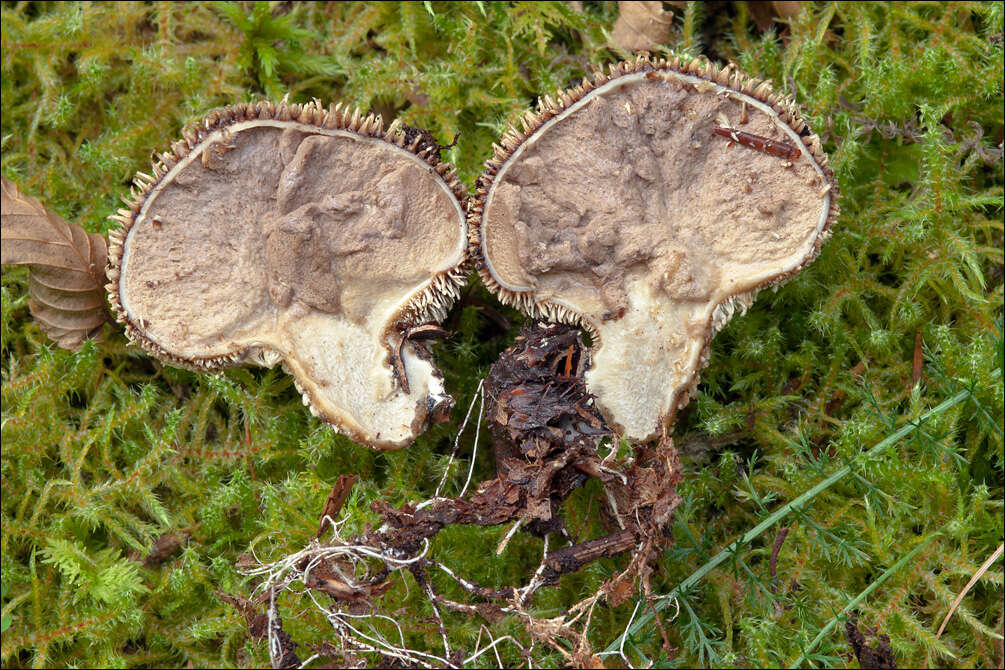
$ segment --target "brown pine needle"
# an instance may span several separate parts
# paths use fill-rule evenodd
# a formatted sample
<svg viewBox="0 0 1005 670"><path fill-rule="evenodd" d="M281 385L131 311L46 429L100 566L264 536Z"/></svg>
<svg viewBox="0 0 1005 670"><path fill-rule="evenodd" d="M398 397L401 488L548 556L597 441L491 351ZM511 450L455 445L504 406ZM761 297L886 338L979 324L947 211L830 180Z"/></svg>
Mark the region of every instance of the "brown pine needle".
<svg viewBox="0 0 1005 670"><path fill-rule="evenodd" d="M949 620L958 607L965 596L974 585L990 567L1002 554L1005 549L1005 543L1002 543L996 550L980 567L954 601L951 606L946 616L942 622L936 636L937 640L941 636Z"/></svg>

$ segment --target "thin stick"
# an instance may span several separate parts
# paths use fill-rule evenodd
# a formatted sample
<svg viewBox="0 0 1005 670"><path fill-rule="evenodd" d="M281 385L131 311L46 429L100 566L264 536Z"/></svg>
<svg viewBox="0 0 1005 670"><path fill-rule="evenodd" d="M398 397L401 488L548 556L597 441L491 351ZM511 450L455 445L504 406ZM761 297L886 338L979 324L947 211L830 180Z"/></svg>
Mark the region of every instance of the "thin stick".
<svg viewBox="0 0 1005 670"><path fill-rule="evenodd" d="M954 601L939 628L935 639L940 638L949 620L960 604L963 599L969 591L1002 554L1005 549L1005 543L1002 543L995 551L980 567Z"/></svg>
<svg viewBox="0 0 1005 670"><path fill-rule="evenodd" d="M526 519L526 517L522 517L516 521L499 544L496 551L496 555L501 555L505 549L509 541Z"/></svg>
<svg viewBox="0 0 1005 670"><path fill-rule="evenodd" d="M427 581L425 584L427 594L431 605L439 625L439 630L443 644L446 659L451 657L451 651L447 635L447 631L438 607L436 603L436 598L429 583Z"/></svg>
<svg viewBox="0 0 1005 670"><path fill-rule="evenodd" d="M478 447L478 443L480 435L480 428L484 411L484 393L482 385L484 380L479 385L478 390L478 394L480 398L478 417L476 423L475 434L470 466L466 481L458 497L463 498L471 481L475 464Z"/></svg>
<svg viewBox="0 0 1005 670"><path fill-rule="evenodd" d="M448 476L450 468L459 449L459 440L465 429L476 401L480 394L484 402L484 397L482 390L485 379L481 379L477 387L475 394L470 404L466 415L455 437L453 449L433 497L438 499Z"/></svg>

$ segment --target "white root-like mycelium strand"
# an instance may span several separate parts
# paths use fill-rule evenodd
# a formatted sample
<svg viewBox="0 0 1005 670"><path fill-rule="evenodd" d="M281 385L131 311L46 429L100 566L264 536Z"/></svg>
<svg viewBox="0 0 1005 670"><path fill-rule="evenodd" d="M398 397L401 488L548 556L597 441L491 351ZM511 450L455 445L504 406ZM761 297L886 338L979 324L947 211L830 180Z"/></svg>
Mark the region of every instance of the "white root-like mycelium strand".
<svg viewBox="0 0 1005 670"><path fill-rule="evenodd" d="M638 60L616 64L573 89L542 100L537 111L524 114L521 130L511 127L488 162L469 213L472 252L483 280L503 301L537 317L580 325L594 336L593 362L585 381L612 427L631 440L642 441L655 437L692 394L712 336L735 314L749 307L758 289L792 276L815 257L837 215L836 186L818 137L810 132L793 102L731 66L720 68L703 59Z"/></svg>
<svg viewBox="0 0 1005 670"><path fill-rule="evenodd" d="M467 245L464 192L451 165L439 161L437 149L426 134L394 124L385 131L380 118L336 107L263 102L213 111L156 160L152 175L138 174L132 197L115 218L124 226L110 235L109 298L129 337L166 362L198 369L211 369L248 362L271 366L281 361L295 380L310 410L353 439L382 449L408 445L431 418L438 418L453 404L422 345L401 339L410 326L443 319L464 281Z"/></svg>

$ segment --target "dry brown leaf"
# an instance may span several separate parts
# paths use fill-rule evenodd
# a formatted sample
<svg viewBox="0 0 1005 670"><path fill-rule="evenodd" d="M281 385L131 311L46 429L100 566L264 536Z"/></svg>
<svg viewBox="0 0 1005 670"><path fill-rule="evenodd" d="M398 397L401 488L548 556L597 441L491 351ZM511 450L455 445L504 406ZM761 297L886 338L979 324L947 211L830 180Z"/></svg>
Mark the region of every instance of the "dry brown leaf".
<svg viewBox="0 0 1005 670"><path fill-rule="evenodd" d="M37 199L26 195L9 179L2 177L2 194L0 222L2 237L0 260L2 264L28 265L30 269L29 302L31 313L48 336L63 348L75 350L107 320L104 285L107 245L104 237L95 233L88 233L79 226L69 223L53 212L47 211Z"/></svg>
<svg viewBox="0 0 1005 670"><path fill-rule="evenodd" d="M783 20L792 18L800 12L804 3L800 1L773 1L771 2L749 2L747 6L751 17L759 29L763 32L772 26L777 19Z"/></svg>
<svg viewBox="0 0 1005 670"><path fill-rule="evenodd" d="M896 660L890 647L890 639L888 635L881 634L876 627L867 627L859 628L857 618L854 614L847 619L845 626L847 639L862 668L890 669L897 670ZM871 645L867 642L869 638L875 639L875 643Z"/></svg>
<svg viewBox="0 0 1005 670"><path fill-rule="evenodd" d="M777 15L782 18L790 18L796 15L801 11L802 7L805 3L800 0L790 0L780 1L776 0L771 3L774 10Z"/></svg>
<svg viewBox="0 0 1005 670"><path fill-rule="evenodd" d="M335 483L322 511L316 536L319 540L325 528L326 518L330 525L333 525L341 509L358 479L358 475L340 475Z"/></svg>
<svg viewBox="0 0 1005 670"><path fill-rule="evenodd" d="M251 600L239 594L231 594L218 590L214 593L220 600L233 606L244 616L251 638L255 640L262 640L267 636L268 626L268 616L261 608L261 604Z"/></svg>
<svg viewBox="0 0 1005 670"><path fill-rule="evenodd" d="M619 0L619 14L611 33L611 42L613 46L628 51L648 51L667 42L670 34L673 12L664 10L662 1L629 1Z"/></svg>

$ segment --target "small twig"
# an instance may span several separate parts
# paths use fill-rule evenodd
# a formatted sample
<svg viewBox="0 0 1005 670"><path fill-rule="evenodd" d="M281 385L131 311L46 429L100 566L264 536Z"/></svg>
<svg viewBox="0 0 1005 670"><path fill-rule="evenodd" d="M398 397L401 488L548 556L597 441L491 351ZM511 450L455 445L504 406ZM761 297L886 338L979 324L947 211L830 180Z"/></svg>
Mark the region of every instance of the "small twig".
<svg viewBox="0 0 1005 670"><path fill-rule="evenodd" d="M478 395L480 399L479 408L479 414L476 423L475 434L469 470L465 483L460 493L457 497L463 498L470 484L473 475L476 459L480 434L480 428L484 411L484 393L482 390L483 379L479 384L478 391Z"/></svg>
<svg viewBox="0 0 1005 670"><path fill-rule="evenodd" d="M652 612L663 642L663 650L669 655L672 645L671 645L661 617L655 607L652 600L647 598L647 602Z"/></svg>
<svg viewBox="0 0 1005 670"><path fill-rule="evenodd" d="M452 451L440 481L434 494L433 498L439 498L453 462L459 449L459 440L465 429L474 407L476 401L480 395L484 403L484 396L483 391L484 379L480 380L465 417L455 437Z"/></svg>
<svg viewBox="0 0 1005 670"><path fill-rule="evenodd" d="M426 592L429 597L432 608L437 620L441 637L444 647L445 655L448 659L451 655L451 651L448 639L446 635L447 631L438 607L436 603L436 598L428 581L425 584L425 588Z"/></svg>
<svg viewBox="0 0 1005 670"><path fill-rule="evenodd" d="M604 485L604 491L614 517L620 529L625 531L625 526L621 518L615 498L609 489Z"/></svg>
<svg viewBox="0 0 1005 670"><path fill-rule="evenodd" d="M522 517L516 521L499 544L496 551L496 555L501 555L505 549L509 541L512 537L525 521L527 517Z"/></svg>
<svg viewBox="0 0 1005 670"><path fill-rule="evenodd" d="M936 637L937 640L941 636L949 620L959 606L963 599L969 591L991 566L1002 554L1005 549L1005 543L1002 543L995 551L979 568L953 602L949 610L939 628Z"/></svg>

